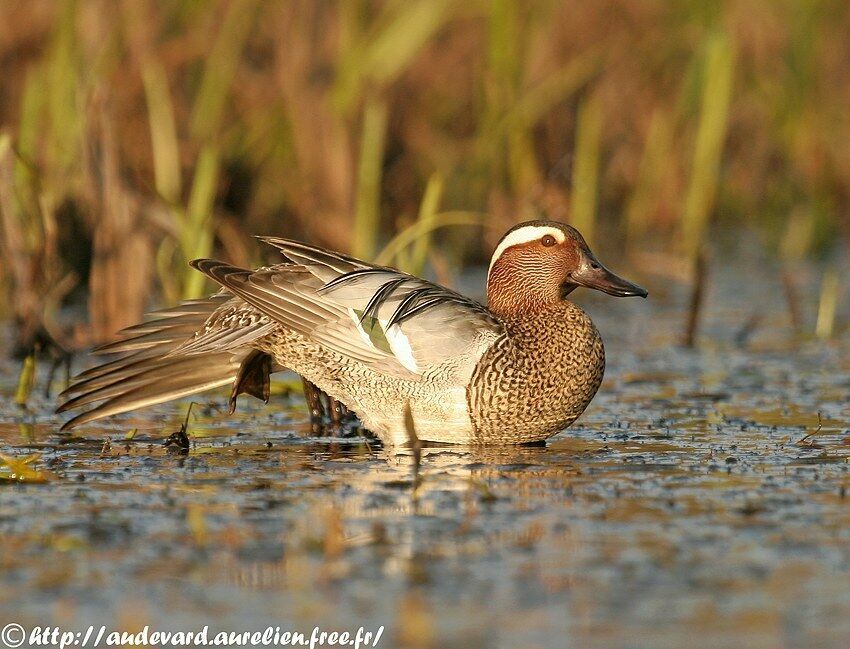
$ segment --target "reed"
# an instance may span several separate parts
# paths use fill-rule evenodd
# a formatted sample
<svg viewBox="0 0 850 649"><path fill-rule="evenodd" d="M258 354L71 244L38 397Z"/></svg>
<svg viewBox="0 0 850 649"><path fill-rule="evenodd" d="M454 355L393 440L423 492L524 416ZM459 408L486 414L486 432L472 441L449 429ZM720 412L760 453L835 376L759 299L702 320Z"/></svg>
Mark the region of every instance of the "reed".
<svg viewBox="0 0 850 649"><path fill-rule="evenodd" d="M168 84L167 72L160 62L147 55L141 64L141 75L143 80L151 140L155 186L158 196L168 204L174 206L179 203L182 189L180 154L174 107Z"/></svg>
<svg viewBox="0 0 850 649"><path fill-rule="evenodd" d="M581 231L588 242L593 245L595 232L596 210L598 187L598 175L600 152L600 138L602 126L602 111L599 98L590 94L582 100L578 114L577 129L572 181L571 204L572 223Z"/></svg>
<svg viewBox="0 0 850 649"><path fill-rule="evenodd" d="M392 238L375 258L375 263L382 265L391 265L408 246L416 245L436 229L451 226L481 226L487 222L487 218L484 214L459 211L451 211L435 214L427 220L423 219L418 220L406 228L402 230Z"/></svg>
<svg viewBox="0 0 850 649"><path fill-rule="evenodd" d="M339 69L334 89L333 103L341 112L348 112L361 101L370 85L376 87L386 86L405 72L422 49L449 18L452 5L451 0L412 0L404 3L386 3L371 22L364 29L362 10L367 8L365 4L360 5L361 12L354 11L355 2L343 8L342 15L346 20L344 24L353 41L349 47L342 50L338 61Z"/></svg>
<svg viewBox="0 0 850 649"><path fill-rule="evenodd" d="M105 106L92 110L92 128L90 134L94 155L90 158L89 179L101 214L93 233L92 262L88 285L89 293L89 311L93 341L100 342L110 339L115 331L135 323L145 309L151 287L152 263L149 242L145 226L143 210L138 197L122 181L114 121Z"/></svg>
<svg viewBox="0 0 850 649"><path fill-rule="evenodd" d="M625 208L625 223L627 239L632 245L639 245L642 238L650 231L655 217L658 213L665 189L665 178L670 172L670 160L673 155L673 121L667 111L659 109L652 116L632 193Z"/></svg>
<svg viewBox="0 0 850 649"><path fill-rule="evenodd" d="M685 250L690 257L695 258L704 241L708 220L715 202L721 170L720 164L728 123L728 118L735 64L735 53L727 35L717 31L709 36L705 46L701 101L688 187L686 193L682 217L682 225Z"/></svg>
<svg viewBox="0 0 850 649"><path fill-rule="evenodd" d="M821 283L820 297L815 332L817 337L823 339L829 339L833 335L840 291L839 275L834 268L830 268L825 273Z"/></svg>
<svg viewBox="0 0 850 649"><path fill-rule="evenodd" d="M364 110L357 187L352 250L356 256L369 259L375 254L380 226L380 194L388 115L387 103L380 99L373 99L368 101Z"/></svg>
<svg viewBox="0 0 850 649"><path fill-rule="evenodd" d="M256 0L236 0L227 4L222 23L205 64L200 86L194 100L189 122L191 135L199 142L207 143L219 136L231 87L242 57L243 50L254 20L257 4Z"/></svg>
<svg viewBox="0 0 850 649"><path fill-rule="evenodd" d="M445 183L443 178L440 174L436 173L430 177L423 196L418 216L419 222L430 222L437 214L442 197ZM416 275L422 274L428 254L432 238L430 230L422 234L414 245L409 265L405 270Z"/></svg>
<svg viewBox="0 0 850 649"><path fill-rule="evenodd" d="M0 133L0 237L0 251L3 255L5 280L11 291L11 314L16 327L14 354L27 355L37 346L52 346L51 333L46 326L45 316L49 309L51 300L61 299L68 290L67 281L61 279L62 269L58 259L59 245L54 203L38 192L38 179L31 164L14 148L11 136L7 133Z"/></svg>
<svg viewBox="0 0 850 649"><path fill-rule="evenodd" d="M0 266L6 309L30 343L73 286L89 289L94 339L138 316L147 303L200 295L210 288L185 265L190 258L215 254L251 263L260 254L249 238L254 232L294 236L418 270L432 257L443 270L466 256L481 262L495 232L544 206L553 216L569 212L577 225L599 241L618 229L636 251L650 239L660 246L677 245L692 260L705 243L711 222L758 227L774 242L794 211L816 215L816 234L804 257L826 247L850 212L850 165L843 144L850 136L845 107L850 100L850 71L839 56L850 26L850 6L830 0L796 3L720 4L707 11L703 2L651 3L629 0L460 3L443 0L278 3L253 0L214 0L203 3L85 3L62 0L46 4L0 3L2 24L28 26L0 40L0 55L8 64L0 81L0 121L5 152L0 160L0 245L9 262ZM433 247L434 229L472 221L490 226L485 246L451 230Z"/></svg>
<svg viewBox="0 0 850 649"><path fill-rule="evenodd" d="M15 404L21 408L26 408L36 380L36 363L35 352L28 355L24 360L15 392L14 398Z"/></svg>
<svg viewBox="0 0 850 649"><path fill-rule="evenodd" d="M214 231L213 216L213 202L216 194L220 163L218 147L214 144L208 144L201 149L186 210L181 216L182 226L180 244L183 254L182 259L186 264L195 258L209 257L212 251ZM201 273L183 270L184 279L182 297L188 299L200 297L203 292L205 278Z"/></svg>

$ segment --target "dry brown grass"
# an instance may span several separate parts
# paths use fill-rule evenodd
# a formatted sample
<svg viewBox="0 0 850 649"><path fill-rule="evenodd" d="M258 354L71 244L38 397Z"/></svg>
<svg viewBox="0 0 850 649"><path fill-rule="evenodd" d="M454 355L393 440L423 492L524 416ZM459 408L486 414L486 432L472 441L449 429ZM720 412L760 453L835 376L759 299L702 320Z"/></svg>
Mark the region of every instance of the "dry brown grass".
<svg viewBox="0 0 850 649"><path fill-rule="evenodd" d="M185 271L188 258L216 253L243 264L257 260L251 233L289 234L372 257L398 229L447 211L488 213L487 247L505 226L543 210L554 217L578 220L604 246L619 241L637 249L649 238L694 251L713 219L748 222L778 241L790 214L808 224L814 247L850 224L850 122L846 108L850 103L850 8L842 0L756 0L647 2L635 0L458 3L442 0L332 2L232 0L199 3L93 0L33 0L0 3L0 124L8 142L0 170L6 305L22 326L22 343L34 337L75 281L87 290L95 340L136 319L153 294L169 301L204 292L203 283ZM450 256L481 252L468 236L444 232ZM440 178L439 211L422 203L430 179ZM421 245L394 259L421 266L428 255Z"/></svg>

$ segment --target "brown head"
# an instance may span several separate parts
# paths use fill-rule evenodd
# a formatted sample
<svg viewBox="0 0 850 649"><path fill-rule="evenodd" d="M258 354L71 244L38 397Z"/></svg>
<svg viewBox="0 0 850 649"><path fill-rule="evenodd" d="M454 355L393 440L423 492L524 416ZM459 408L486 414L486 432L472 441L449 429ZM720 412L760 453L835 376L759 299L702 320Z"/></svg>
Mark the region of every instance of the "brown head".
<svg viewBox="0 0 850 649"><path fill-rule="evenodd" d="M647 296L646 290L614 274L599 262L579 232L571 226L553 221L538 220L521 223L506 233L493 254L488 275L487 290L489 308L498 315L506 316L543 310L565 299L567 295L579 286L595 289L616 296Z"/></svg>

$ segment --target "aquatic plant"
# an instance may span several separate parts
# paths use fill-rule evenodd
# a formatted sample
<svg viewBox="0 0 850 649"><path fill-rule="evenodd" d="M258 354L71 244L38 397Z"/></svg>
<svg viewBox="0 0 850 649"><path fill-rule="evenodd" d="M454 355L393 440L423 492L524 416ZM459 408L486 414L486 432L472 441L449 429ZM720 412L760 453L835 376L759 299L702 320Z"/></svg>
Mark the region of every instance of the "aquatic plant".
<svg viewBox="0 0 850 649"><path fill-rule="evenodd" d="M185 266L189 258L218 254L243 265L258 261L261 253L249 236L255 232L295 236L367 257L380 256L408 269L449 275L453 264L487 250L464 229L444 227L469 220L448 214L486 214L484 236L541 212L575 222L602 246L624 246L631 257L643 252L647 240L674 246L692 262L714 223L753 225L777 248L800 213L810 220L812 234L804 256L830 245L838 231L850 232L850 164L843 145L850 127L840 117L850 97L847 67L839 55L850 21L850 8L837 0L707 5L701 2L645 3L635 0L462 3L428 0L407 2L285 3L227 0L204 3L85 3L63 0L51 3L5 3L0 8L3 24L28 25L0 42L6 73L0 81L0 245L9 263L0 267L5 315L18 321L20 347L26 351L39 335L75 347L137 320L151 301L171 302L208 291L203 279ZM91 328L69 337L55 320L58 305L87 294Z"/></svg>

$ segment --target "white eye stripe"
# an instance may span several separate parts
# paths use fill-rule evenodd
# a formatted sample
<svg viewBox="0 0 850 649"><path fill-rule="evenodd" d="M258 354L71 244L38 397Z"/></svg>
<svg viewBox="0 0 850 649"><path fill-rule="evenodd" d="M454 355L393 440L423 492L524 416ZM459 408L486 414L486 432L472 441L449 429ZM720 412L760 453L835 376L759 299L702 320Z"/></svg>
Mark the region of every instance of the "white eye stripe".
<svg viewBox="0 0 850 649"><path fill-rule="evenodd" d="M529 225L520 228L507 235L500 243L493 254L488 271L488 275L494 264L508 248L518 245L525 244L534 241L538 241L547 235L551 235L559 244L564 243L566 237L563 231L558 228L547 226L539 226Z"/></svg>

